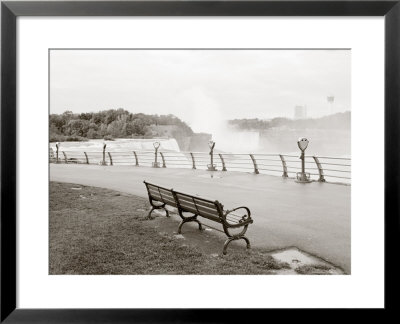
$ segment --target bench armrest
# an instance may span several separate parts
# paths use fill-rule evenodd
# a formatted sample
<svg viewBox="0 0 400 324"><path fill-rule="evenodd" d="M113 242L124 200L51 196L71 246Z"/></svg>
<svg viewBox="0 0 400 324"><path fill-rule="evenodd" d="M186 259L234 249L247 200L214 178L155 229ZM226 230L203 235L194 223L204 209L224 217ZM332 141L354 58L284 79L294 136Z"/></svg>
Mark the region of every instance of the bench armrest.
<svg viewBox="0 0 400 324"><path fill-rule="evenodd" d="M242 206L231 210L227 210L224 214L224 218L226 221L226 217L231 213L235 211L240 209L244 209L246 212L247 213L243 215L239 221L239 223L252 221L251 218L251 213L249 209L250 208L244 207L246 206Z"/></svg>

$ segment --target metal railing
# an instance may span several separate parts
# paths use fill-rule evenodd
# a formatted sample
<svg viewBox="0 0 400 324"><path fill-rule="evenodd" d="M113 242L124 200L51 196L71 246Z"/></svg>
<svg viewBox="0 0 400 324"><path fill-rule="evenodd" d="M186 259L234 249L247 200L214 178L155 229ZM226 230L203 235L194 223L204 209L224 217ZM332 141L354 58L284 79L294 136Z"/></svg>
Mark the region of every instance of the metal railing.
<svg viewBox="0 0 400 324"><path fill-rule="evenodd" d="M214 153L213 159L213 163L218 171L231 171L248 172L256 174L263 174L278 175L287 178L295 178L297 172L301 171L301 161L298 155L249 153ZM127 165L152 167L155 160L155 151L107 151L104 155L102 150L97 152L65 151L60 151L58 155L58 162L55 154L50 158L50 162L55 163L95 164L108 165ZM323 182L333 182L350 183L351 179L351 158L319 156L305 156L305 167L312 180ZM162 168L181 168L207 170L207 166L210 162L210 153L206 152L176 152L158 151L157 156L158 166Z"/></svg>

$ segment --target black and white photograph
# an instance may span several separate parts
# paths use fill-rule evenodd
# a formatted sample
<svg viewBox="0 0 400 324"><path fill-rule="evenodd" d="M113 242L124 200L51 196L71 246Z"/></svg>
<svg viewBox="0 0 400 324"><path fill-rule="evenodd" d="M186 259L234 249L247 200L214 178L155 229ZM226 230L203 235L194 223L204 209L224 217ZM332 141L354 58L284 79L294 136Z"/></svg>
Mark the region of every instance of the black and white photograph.
<svg viewBox="0 0 400 324"><path fill-rule="evenodd" d="M128 49L51 48L48 57L49 117L49 275L351 275L351 49L343 48L322 49L236 48L204 49Z"/></svg>

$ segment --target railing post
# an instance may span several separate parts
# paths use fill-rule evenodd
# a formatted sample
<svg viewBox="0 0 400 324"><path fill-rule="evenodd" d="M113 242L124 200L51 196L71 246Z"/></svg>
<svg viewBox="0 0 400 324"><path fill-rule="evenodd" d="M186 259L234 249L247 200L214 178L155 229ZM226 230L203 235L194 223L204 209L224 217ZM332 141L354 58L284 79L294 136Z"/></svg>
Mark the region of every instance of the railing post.
<svg viewBox="0 0 400 324"><path fill-rule="evenodd" d="M59 145L60 145L57 141L56 146L56 163L59 163Z"/></svg>
<svg viewBox="0 0 400 324"><path fill-rule="evenodd" d="M192 161L192 169L196 169L195 160L194 155L191 151L190 153Z"/></svg>
<svg viewBox="0 0 400 324"><path fill-rule="evenodd" d="M162 152L159 152L161 156L163 163L162 167L165 168L166 168L166 165L164 155Z"/></svg>
<svg viewBox="0 0 400 324"><path fill-rule="evenodd" d="M66 153L63 151L62 152L64 156L65 161L66 165L68 162Z"/></svg>
<svg viewBox="0 0 400 324"><path fill-rule="evenodd" d="M286 162L283 155L279 155L281 160L283 169L283 173L282 177L287 178L288 176L288 174Z"/></svg>
<svg viewBox="0 0 400 324"><path fill-rule="evenodd" d="M105 154L106 146L107 146L105 142L103 144L103 154L102 152L103 156L103 160L101 161L101 165L107 165L105 159Z"/></svg>
<svg viewBox="0 0 400 324"><path fill-rule="evenodd" d="M216 166L214 164L213 155L213 151L215 146L215 142L211 140L209 141L210 153L209 151L210 159L210 163L211 164L207 165L207 170L210 171L217 171Z"/></svg>
<svg viewBox="0 0 400 324"><path fill-rule="evenodd" d="M319 177L318 181L320 182L324 182L326 181L324 177L324 174L322 166L319 160L316 156L313 156L313 158L317 166L319 173Z"/></svg>
<svg viewBox="0 0 400 324"><path fill-rule="evenodd" d="M109 157L111 167L112 165L113 167L113 162L112 157L110 152L107 152Z"/></svg>
<svg viewBox="0 0 400 324"><path fill-rule="evenodd" d="M250 154L250 156L252 160L254 167L254 172L255 174L259 174L258 166L256 160L253 155L254 154Z"/></svg>
<svg viewBox="0 0 400 324"><path fill-rule="evenodd" d="M153 164L152 162L152 167L157 168L159 168L159 162L157 162L158 150L160 146L160 142L157 141L153 143L153 145L155 149L155 154L154 152L155 156Z"/></svg>
<svg viewBox="0 0 400 324"><path fill-rule="evenodd" d="M86 160L86 164L89 164L89 161L88 156L86 152L84 152L84 153Z"/></svg>
<svg viewBox="0 0 400 324"><path fill-rule="evenodd" d="M227 171L225 164L225 162L221 153L219 153L219 157L220 157L222 164L222 168L223 166L222 171Z"/></svg>
<svg viewBox="0 0 400 324"><path fill-rule="evenodd" d="M138 158L136 153L134 150L133 152L135 159L135 166L139 166Z"/></svg>
<svg viewBox="0 0 400 324"><path fill-rule="evenodd" d="M296 178L295 182L300 183L311 183L312 181L310 178L310 173L307 173L305 167L305 159L306 161L305 151L308 146L309 142L307 138L303 137L300 137L297 142L299 148L301 152L299 159L301 159L301 172L297 172L296 174Z"/></svg>

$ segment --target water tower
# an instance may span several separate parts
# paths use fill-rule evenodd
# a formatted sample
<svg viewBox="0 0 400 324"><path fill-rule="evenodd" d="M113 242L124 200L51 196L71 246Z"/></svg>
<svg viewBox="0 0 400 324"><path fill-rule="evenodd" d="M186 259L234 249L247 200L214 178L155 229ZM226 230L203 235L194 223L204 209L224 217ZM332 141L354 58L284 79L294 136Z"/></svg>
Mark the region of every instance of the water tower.
<svg viewBox="0 0 400 324"><path fill-rule="evenodd" d="M330 109L330 114L333 114L333 110L334 96L332 95L328 96L327 95L327 99Z"/></svg>

